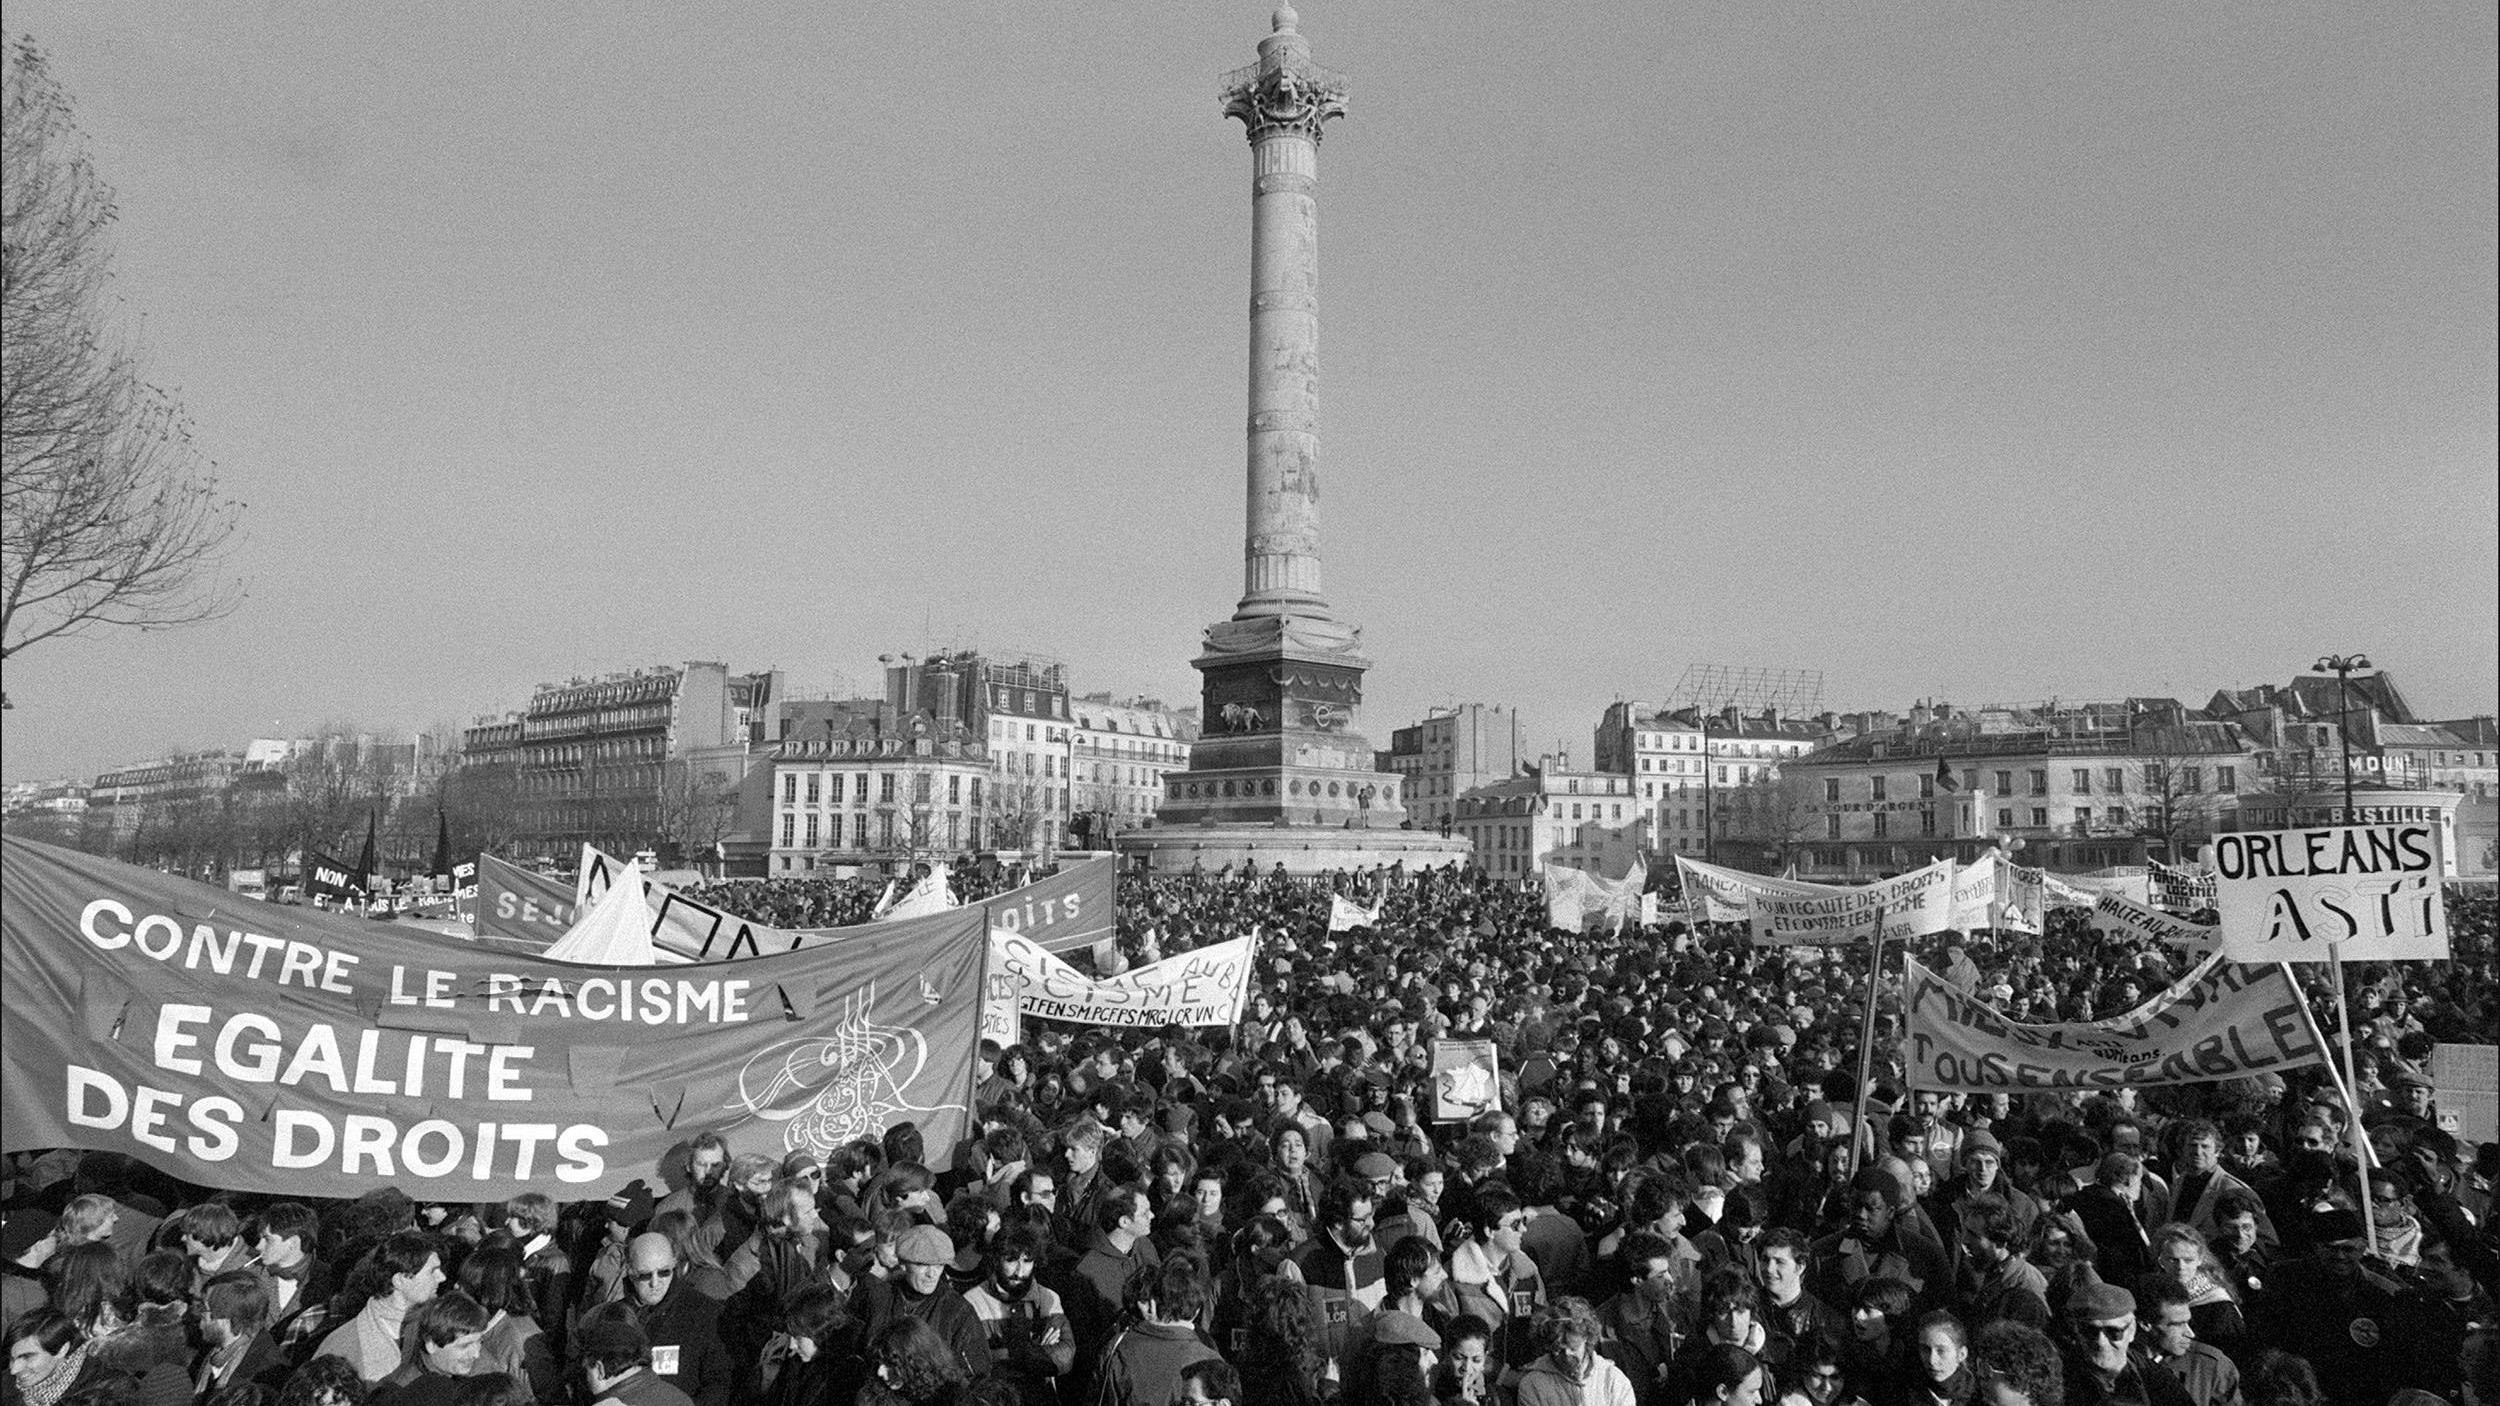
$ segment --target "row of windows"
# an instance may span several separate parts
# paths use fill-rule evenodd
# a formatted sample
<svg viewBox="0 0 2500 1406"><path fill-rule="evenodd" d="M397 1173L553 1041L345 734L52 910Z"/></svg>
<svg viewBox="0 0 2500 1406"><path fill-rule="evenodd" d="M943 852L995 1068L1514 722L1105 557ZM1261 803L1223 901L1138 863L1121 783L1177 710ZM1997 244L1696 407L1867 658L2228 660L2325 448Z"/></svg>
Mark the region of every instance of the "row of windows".
<svg viewBox="0 0 2500 1406"><path fill-rule="evenodd" d="M800 804L803 790L805 804L864 805L871 803L872 773L782 772L781 800L784 805ZM897 803L906 777L911 801L926 802L935 799L934 776L926 771L900 773L890 772L873 773L876 803ZM981 804L981 777L950 772L945 778L945 803L962 804L968 794L971 805Z"/></svg>
<svg viewBox="0 0 2500 1406"><path fill-rule="evenodd" d="M2080 795L2094 794L2096 782L2101 790L2118 795L2127 791L2125 767L2071 769L2071 791ZM2205 767L2181 765L2176 772L2177 789L2183 792L2203 792L2208 777ZM2049 770L2037 767L2021 773L2027 795L2044 796L2049 793ZM2236 765L2219 765L2212 768L2212 788L2223 793L2237 792ZM2017 794L2017 771L2010 769L1993 770L1993 795L2006 796ZM1891 777L1878 775L1866 778L1869 800L1887 800ZM2161 762L2146 762L2146 789L2158 790L2163 788L2165 772ZM1922 774L1916 778L1917 795L1923 799L1935 797L1938 787L1935 774ZM1843 778L1825 777L1824 788L1827 803L1842 800ZM1977 795L1983 773L1969 767L1962 772L1962 788Z"/></svg>
<svg viewBox="0 0 2500 1406"><path fill-rule="evenodd" d="M844 828L841 816L824 817L786 813L781 816L779 848L803 848L842 847ZM899 834L908 837L911 828L907 817L899 827L894 812L881 812L872 817L868 812L851 815L850 849L871 849L873 833L875 847L893 847ZM928 817L930 833L921 842L937 845L941 833L945 849L959 848L963 832L963 814L951 811L940 817ZM803 846L797 837L804 833Z"/></svg>

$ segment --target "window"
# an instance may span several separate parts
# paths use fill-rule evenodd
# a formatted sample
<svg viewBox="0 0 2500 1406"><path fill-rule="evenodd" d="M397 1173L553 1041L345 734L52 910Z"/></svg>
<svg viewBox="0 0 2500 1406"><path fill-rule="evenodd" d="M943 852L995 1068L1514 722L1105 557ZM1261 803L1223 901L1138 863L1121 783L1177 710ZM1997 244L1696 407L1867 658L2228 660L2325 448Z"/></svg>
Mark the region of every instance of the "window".
<svg viewBox="0 0 2500 1406"><path fill-rule="evenodd" d="M2091 825L2093 817L2092 809L2088 807L2078 807L2075 811L2075 824L2079 830L2088 829Z"/></svg>
<svg viewBox="0 0 2500 1406"><path fill-rule="evenodd" d="M1715 768L1717 784L1725 784L1728 780L1728 768L1722 765Z"/></svg>
<svg viewBox="0 0 2500 1406"><path fill-rule="evenodd" d="M1887 797L1888 777L1878 775L1870 778L1869 782L1870 790L1870 799L1876 801L1884 801Z"/></svg>
<svg viewBox="0 0 2500 1406"><path fill-rule="evenodd" d="M2105 789L2112 794L2125 791L2125 771L2123 767L2106 767L2104 771Z"/></svg>
<svg viewBox="0 0 2500 1406"><path fill-rule="evenodd" d="M853 815L853 848L863 850L869 848L869 817L864 811Z"/></svg>
<svg viewBox="0 0 2500 1406"><path fill-rule="evenodd" d="M1966 792L1977 793L1979 786L1979 771L1975 768L1966 768L1963 773L1963 788Z"/></svg>
<svg viewBox="0 0 2500 1406"><path fill-rule="evenodd" d="M813 812L806 816L805 839L805 847L812 849L819 846L819 816Z"/></svg>
<svg viewBox="0 0 2500 1406"><path fill-rule="evenodd" d="M2048 775L2046 769L2034 769L2029 772L2030 794L2037 796L2048 794Z"/></svg>
<svg viewBox="0 0 2500 1406"><path fill-rule="evenodd" d="M2189 793L2202 792L2202 768L2191 766L2180 768L2181 790Z"/></svg>
<svg viewBox="0 0 2500 1406"><path fill-rule="evenodd" d="M1937 832L1936 827L1936 814L1931 810L1921 812L1921 836L1933 837Z"/></svg>
<svg viewBox="0 0 2500 1406"><path fill-rule="evenodd" d="M1919 795L1921 799L1932 799L1935 794L1935 776L1931 773L1919 776Z"/></svg>
<svg viewBox="0 0 2500 1406"><path fill-rule="evenodd" d="M2035 827L2046 828L2049 823L2049 813L2046 807L2034 807L2031 811L2031 824Z"/></svg>
<svg viewBox="0 0 2500 1406"><path fill-rule="evenodd" d="M1836 839L1841 838L1841 817L1835 813L1825 817L1827 838Z"/></svg>
<svg viewBox="0 0 2500 1406"><path fill-rule="evenodd" d="M948 779L947 800L950 805L960 804L963 778L959 775L950 775Z"/></svg>
<svg viewBox="0 0 2500 1406"><path fill-rule="evenodd" d="M2237 792L2236 766L2224 765L2216 767L2215 782L2215 789L2220 792Z"/></svg>
<svg viewBox="0 0 2500 1406"><path fill-rule="evenodd" d="M2092 794L2092 771L2088 768L2075 768L2072 773L2073 783L2073 791L2077 794Z"/></svg>
<svg viewBox="0 0 2500 1406"><path fill-rule="evenodd" d="M783 778L782 799L785 804L795 804L797 800L798 776L794 773L785 773Z"/></svg>
<svg viewBox="0 0 2500 1406"><path fill-rule="evenodd" d="M2122 827L2128 823L2128 812L2126 807L2120 806L2112 806L2107 809L2107 817L2109 824L2115 827Z"/></svg>
<svg viewBox="0 0 2500 1406"><path fill-rule="evenodd" d="M820 802L821 782L820 774L811 773L806 776L805 795L806 801L812 805Z"/></svg>
<svg viewBox="0 0 2500 1406"><path fill-rule="evenodd" d="M1582 818L1582 806L1578 803L1573 803L1571 807L1571 819L1578 820Z"/></svg>
<svg viewBox="0 0 2500 1406"><path fill-rule="evenodd" d="M1889 814L1884 812L1878 812L1873 815L1873 834L1879 838L1886 837L1888 833Z"/></svg>
<svg viewBox="0 0 2500 1406"><path fill-rule="evenodd" d="M896 774L889 772L879 774L880 786L880 802L889 804L895 801L897 796Z"/></svg>
<svg viewBox="0 0 2500 1406"><path fill-rule="evenodd" d="M843 804L845 798L847 775L842 773L830 773L828 777L828 794L830 802L835 805Z"/></svg>
<svg viewBox="0 0 2500 1406"><path fill-rule="evenodd" d="M1995 782L1994 788L1997 795L2010 795L2013 791L2013 773L2009 770L1998 770L1994 772Z"/></svg>
<svg viewBox="0 0 2500 1406"><path fill-rule="evenodd" d="M1825 778L1824 787L1825 795L1827 802L1839 802L1841 783L1838 777Z"/></svg>
<svg viewBox="0 0 2500 1406"><path fill-rule="evenodd" d="M2014 821L2014 811L2010 808L2000 808L1997 812L1997 823L2000 828L2012 828Z"/></svg>
<svg viewBox="0 0 2500 1406"><path fill-rule="evenodd" d="M781 818L780 846L786 849L794 846L795 840L796 815L791 813L784 813Z"/></svg>

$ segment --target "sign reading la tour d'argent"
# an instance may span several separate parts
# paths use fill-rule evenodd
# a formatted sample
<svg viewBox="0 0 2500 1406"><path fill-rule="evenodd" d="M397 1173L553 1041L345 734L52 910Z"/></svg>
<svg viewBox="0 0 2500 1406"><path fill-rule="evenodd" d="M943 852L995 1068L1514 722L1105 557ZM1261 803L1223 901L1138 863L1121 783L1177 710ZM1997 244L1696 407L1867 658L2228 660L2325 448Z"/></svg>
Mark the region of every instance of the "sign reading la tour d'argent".
<svg viewBox="0 0 2500 1406"><path fill-rule="evenodd" d="M2261 832L2234 832L2217 836L2211 849L2223 955L2237 962L2434 960L2449 957L2438 829L2431 823L2401 823Z"/></svg>

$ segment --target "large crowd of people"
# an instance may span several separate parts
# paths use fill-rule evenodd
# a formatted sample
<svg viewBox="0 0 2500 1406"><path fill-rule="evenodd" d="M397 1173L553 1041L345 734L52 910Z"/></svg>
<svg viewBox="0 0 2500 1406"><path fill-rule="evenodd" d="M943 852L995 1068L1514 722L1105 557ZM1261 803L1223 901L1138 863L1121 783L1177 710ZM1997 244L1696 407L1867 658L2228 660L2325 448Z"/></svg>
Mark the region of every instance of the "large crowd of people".
<svg viewBox="0 0 2500 1406"><path fill-rule="evenodd" d="M2429 1056L2435 1042L2491 1042L2500 1017L2493 899L2451 891L2452 960L2349 970L2364 1140L2325 1069L2148 1090L1957 1096L1916 1089L1898 1059L1898 977L1877 980L1870 1077L1856 1077L1869 978L1862 949L1754 948L1740 928L1680 923L1571 934L1549 929L1541 891L1451 872L1296 880L1254 873L1122 878L1118 941L1134 961L1258 932L1258 980L1232 1028L1119 1031L1027 1022L1025 1045L982 1049L975 1137L946 1148L905 1123L823 1154L702 1132L605 1202L436 1203L420 1185L318 1204L187 1186L121 1155L66 1149L11 1158L0 1244L9 1369L2 1406L849 1406L850 1402L1289 1406L1683 1406L1687 1403L2303 1406L2500 1402L2492 1193L2500 1150L2450 1133ZM2159 991L2187 966L2178 951L2093 934L2078 913L2053 909L2042 933L1920 938L1919 954L2019 1020L2105 1019ZM778 927L824 927L866 918L881 885L783 880L709 886L701 896ZM1499 1079L1483 1112L1443 1122L1431 1051L1441 1037L1492 1042ZM1373 927L1328 931L1336 895L1379 909ZM2307 973L2315 1014L2335 1029L2332 987ZM1015 876L964 871L961 897Z"/></svg>

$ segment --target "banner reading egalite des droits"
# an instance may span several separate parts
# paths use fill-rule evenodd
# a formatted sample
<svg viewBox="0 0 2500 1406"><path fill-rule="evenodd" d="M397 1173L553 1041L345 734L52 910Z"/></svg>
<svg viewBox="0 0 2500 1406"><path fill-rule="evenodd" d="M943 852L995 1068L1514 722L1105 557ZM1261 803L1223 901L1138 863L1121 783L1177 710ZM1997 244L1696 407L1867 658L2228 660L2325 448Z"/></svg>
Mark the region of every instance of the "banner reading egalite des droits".
<svg viewBox="0 0 2500 1406"><path fill-rule="evenodd" d="M348 1197L391 1184L421 1198L485 1202L536 1188L566 1199L599 1197L649 1174L670 1146L707 1128L722 1131L735 1151L817 1151L914 1120L931 1146L952 1146L967 1130L986 929L977 908L940 933L918 924L900 941L869 932L819 949L660 968L586 967L238 897L205 885L45 845L0 838L0 1151L68 1147L125 1152L202 1186L276 1194Z"/></svg>

